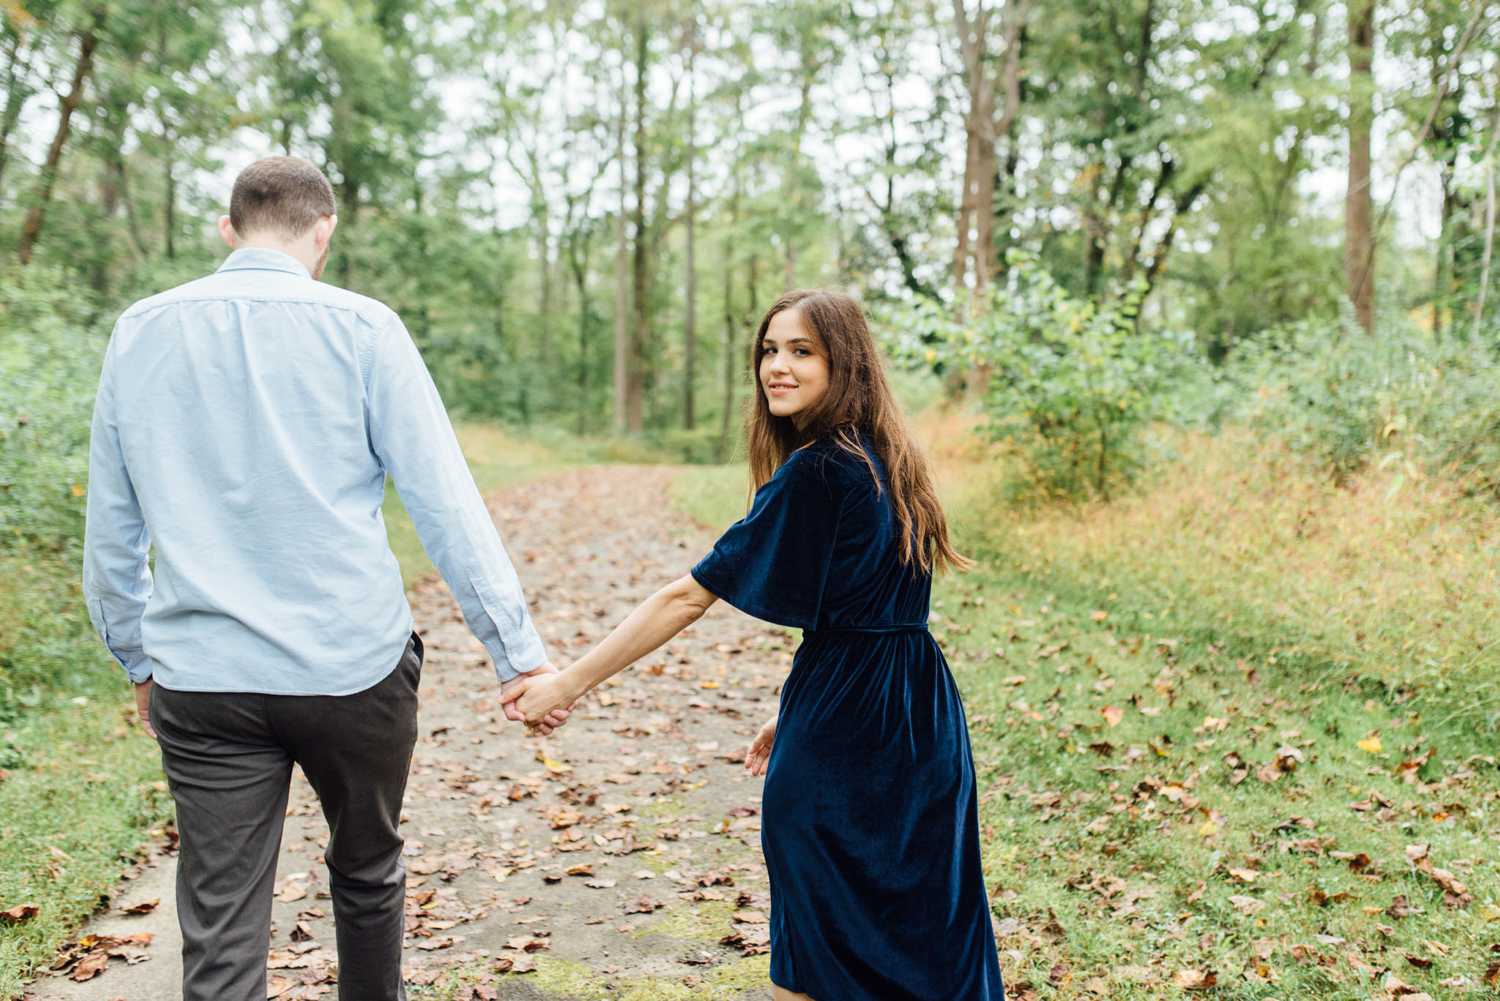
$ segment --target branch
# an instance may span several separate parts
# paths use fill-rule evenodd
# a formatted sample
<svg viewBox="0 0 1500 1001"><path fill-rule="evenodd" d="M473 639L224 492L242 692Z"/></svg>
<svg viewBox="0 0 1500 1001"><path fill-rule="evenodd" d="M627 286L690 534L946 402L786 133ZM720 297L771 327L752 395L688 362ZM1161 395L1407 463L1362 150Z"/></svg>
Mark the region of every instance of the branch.
<svg viewBox="0 0 1500 1001"><path fill-rule="evenodd" d="M1453 70L1461 59L1489 13L1491 0L1480 0L1473 15L1443 70L1441 82L1429 112L1415 141L1393 176L1392 191L1375 222L1369 248L1362 265L1358 280L1352 287L1362 289L1368 280L1373 261L1376 240L1393 208L1398 191L1401 176L1414 160L1428 137L1449 91L1449 83Z"/></svg>

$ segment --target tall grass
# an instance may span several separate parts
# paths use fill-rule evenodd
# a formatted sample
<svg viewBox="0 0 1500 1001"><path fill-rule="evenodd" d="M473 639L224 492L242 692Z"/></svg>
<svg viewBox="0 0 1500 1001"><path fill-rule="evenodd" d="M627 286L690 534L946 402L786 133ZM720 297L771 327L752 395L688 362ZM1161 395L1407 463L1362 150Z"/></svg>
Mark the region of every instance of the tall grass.
<svg viewBox="0 0 1500 1001"><path fill-rule="evenodd" d="M1378 686L1385 698L1439 721L1459 723L1494 738L1500 734L1500 594L1496 594L1500 551L1500 510L1466 496L1461 482L1427 476L1412 465L1368 469L1333 484L1320 468L1276 443L1233 428L1215 437L1193 432L1169 433L1168 445L1177 458L1159 466L1151 486L1111 504L1086 504L1035 511L1025 518L996 516L989 488L1004 472L971 468L962 502L993 514L982 518L984 543L1039 579L1084 589L1106 601L1111 594L1225 635L1253 639L1282 651L1282 661L1321 662L1333 672Z"/></svg>

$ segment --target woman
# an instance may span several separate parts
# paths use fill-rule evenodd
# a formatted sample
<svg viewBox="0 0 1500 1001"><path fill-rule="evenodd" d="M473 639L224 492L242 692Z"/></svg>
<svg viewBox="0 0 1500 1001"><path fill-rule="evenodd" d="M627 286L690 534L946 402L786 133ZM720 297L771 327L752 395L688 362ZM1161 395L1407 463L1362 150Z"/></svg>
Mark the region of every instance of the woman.
<svg viewBox="0 0 1500 1001"><path fill-rule="evenodd" d="M932 569L965 564L952 546L928 468L903 427L864 317L853 299L827 291L795 291L776 301L759 326L752 365L758 388L748 428L750 464L757 490L751 509L686 576L649 598L592 651L558 675L527 680L516 705L528 721L540 721L680 632L719 598L758 618L806 630L774 718L761 729L747 755L746 768L765 776L762 841L771 884L771 973L776 1001L1002 1001L1003 992L980 863L974 774L962 704L944 658L926 626Z"/></svg>

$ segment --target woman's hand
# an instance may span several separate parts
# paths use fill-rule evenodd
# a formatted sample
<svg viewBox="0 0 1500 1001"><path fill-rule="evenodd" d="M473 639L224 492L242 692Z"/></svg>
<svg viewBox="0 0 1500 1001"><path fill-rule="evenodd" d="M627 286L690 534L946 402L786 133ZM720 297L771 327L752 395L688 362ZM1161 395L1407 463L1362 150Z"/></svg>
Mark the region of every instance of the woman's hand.
<svg viewBox="0 0 1500 1001"><path fill-rule="evenodd" d="M760 776L766 773L778 723L778 717L773 717L764 724L752 741L745 758L745 767L750 774Z"/></svg>
<svg viewBox="0 0 1500 1001"><path fill-rule="evenodd" d="M581 694L573 690L571 679L562 673L551 673L521 678L515 689L507 692L507 702L512 702L528 726L534 727L546 724L550 714L569 708Z"/></svg>

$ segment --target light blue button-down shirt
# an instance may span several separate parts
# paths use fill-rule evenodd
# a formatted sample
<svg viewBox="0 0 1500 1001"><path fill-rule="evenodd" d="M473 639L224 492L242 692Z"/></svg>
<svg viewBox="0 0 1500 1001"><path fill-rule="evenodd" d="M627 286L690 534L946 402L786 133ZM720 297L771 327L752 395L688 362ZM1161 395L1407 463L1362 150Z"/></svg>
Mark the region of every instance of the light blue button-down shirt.
<svg viewBox="0 0 1500 1001"><path fill-rule="evenodd" d="M276 250L236 250L216 273L135 304L119 318L107 349L93 418L84 563L84 591L93 625L134 682L153 678L169 690L345 695L376 684L398 663L413 625L398 566L388 544L381 508L387 473L393 478L427 552L455 595L470 628L490 653L502 682L547 661L512 565L472 478L438 394L411 338L395 312L379 302L314 280L300 263Z"/></svg>

